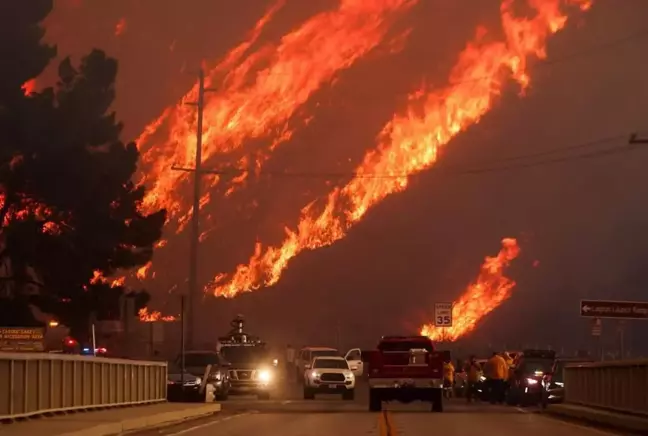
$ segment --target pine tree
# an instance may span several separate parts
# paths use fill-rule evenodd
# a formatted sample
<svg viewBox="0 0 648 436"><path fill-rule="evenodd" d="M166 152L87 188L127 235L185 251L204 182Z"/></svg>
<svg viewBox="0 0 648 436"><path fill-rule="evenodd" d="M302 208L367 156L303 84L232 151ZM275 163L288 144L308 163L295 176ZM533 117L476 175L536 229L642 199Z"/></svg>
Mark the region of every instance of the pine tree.
<svg viewBox="0 0 648 436"><path fill-rule="evenodd" d="M1 231L0 258L5 266L0 306L0 318L6 324L33 324L24 310L28 302L57 315L59 320L80 333L86 329L90 313L110 306L113 314L123 291L122 287L112 288L102 283L90 283L97 271L106 276L143 265L151 259L155 242L160 238L166 214L163 210L146 216L137 210L145 191L132 182L139 156L134 143L125 144L120 141L122 126L111 109L115 96L117 62L96 49L82 59L77 68L68 57L59 64L59 82L53 87L27 96L21 89L25 82L39 75L56 54L55 48L42 44L43 30L38 24L52 9L52 0L31 0L27 2L2 2L0 6L0 145L0 217Z"/></svg>

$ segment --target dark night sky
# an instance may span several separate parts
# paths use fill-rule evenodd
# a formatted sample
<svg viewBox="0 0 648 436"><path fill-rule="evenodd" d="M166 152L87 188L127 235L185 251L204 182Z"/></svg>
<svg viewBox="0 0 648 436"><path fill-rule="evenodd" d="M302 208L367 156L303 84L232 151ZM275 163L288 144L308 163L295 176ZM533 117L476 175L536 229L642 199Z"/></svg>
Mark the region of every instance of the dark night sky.
<svg viewBox="0 0 648 436"><path fill-rule="evenodd" d="M476 274L485 255L497 253L501 237L531 235L510 274L519 282L513 297L483 323L472 339L496 344L525 342L570 347L583 346L587 340L587 323L576 315L580 298L646 299L645 263L648 256L646 152L640 151L605 158L478 175L440 175L430 172L415 178L407 192L387 199L343 240L334 246L297 257L278 286L228 301L206 298L200 317L206 332L225 330L227 317L238 311L247 315L256 330L272 338L293 341L330 341L337 321L348 345L369 341L380 335L420 324L435 301L453 300ZM591 12L576 18L549 43L549 64L532 67L532 87L522 99L512 86L486 118L451 143L444 161L454 164L480 166L497 159L648 129L648 80L644 64L648 35L607 49L600 45L646 29L648 2L641 0L597 0ZM126 134L135 138L142 126L185 93L194 81L189 72L203 59L214 60L240 41L268 6L270 1L156 0L116 0L109 2L60 0L48 22L49 38L58 44L60 54L79 56L96 46L103 49L121 61L116 110L127 126ZM404 51L393 56L371 55L340 75L340 81L332 88L325 86L307 106L316 119L276 153L269 167L326 171L326 164L351 157L354 163L374 144L373 138L395 110L404 106L404 96L424 79L443 86L450 66L479 23L498 30L498 0L443 1L423 0L407 23L415 28ZM250 188L238 200L260 203L251 213L229 221L202 248L203 280L248 258L257 235L279 239L284 224L292 225L309 192L324 193L322 181L283 180ZM273 41L311 15L336 3L332 0L290 1L264 35ZM164 291L186 275L186 257L175 252L160 252L155 267L169 272L151 286L160 307L173 301ZM632 321L629 334L637 350L648 325ZM120 17L126 18L127 30L118 38L113 32ZM539 268L530 266L538 258Z"/></svg>

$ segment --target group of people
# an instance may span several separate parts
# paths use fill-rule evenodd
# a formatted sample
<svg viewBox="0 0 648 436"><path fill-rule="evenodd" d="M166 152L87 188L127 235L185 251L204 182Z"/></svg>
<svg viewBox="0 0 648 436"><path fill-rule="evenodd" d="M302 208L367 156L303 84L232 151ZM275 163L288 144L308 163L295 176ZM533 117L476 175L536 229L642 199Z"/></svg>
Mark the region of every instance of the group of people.
<svg viewBox="0 0 648 436"><path fill-rule="evenodd" d="M469 358L463 366L466 375L465 394L467 401L471 402L477 397L478 387L481 383L487 395L489 400L493 404L500 403L504 403L509 380L513 365L513 360L507 352L501 353L494 352L491 357L482 368L474 355ZM446 397L452 396L453 389L455 385L455 368L448 355L444 364L444 382Z"/></svg>

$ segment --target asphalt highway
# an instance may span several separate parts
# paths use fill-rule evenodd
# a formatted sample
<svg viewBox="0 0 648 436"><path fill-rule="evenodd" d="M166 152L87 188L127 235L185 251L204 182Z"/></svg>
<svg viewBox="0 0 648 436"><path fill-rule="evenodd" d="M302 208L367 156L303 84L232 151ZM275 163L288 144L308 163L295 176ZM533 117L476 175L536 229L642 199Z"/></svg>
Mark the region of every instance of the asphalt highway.
<svg viewBox="0 0 648 436"><path fill-rule="evenodd" d="M367 386L358 385L355 401L344 401L338 396L319 396L314 400L303 400L301 388L294 383L277 390L272 400L260 401L253 397L231 397L222 403L222 412L212 417L164 428L138 433L138 436L343 436L422 436L432 434L447 436L547 436L591 436L612 435L613 433L551 418L535 409L524 409L480 403L467 404L462 398L446 401L444 413L431 413L429 404L417 403L406 404L388 403L381 414L368 412Z"/></svg>

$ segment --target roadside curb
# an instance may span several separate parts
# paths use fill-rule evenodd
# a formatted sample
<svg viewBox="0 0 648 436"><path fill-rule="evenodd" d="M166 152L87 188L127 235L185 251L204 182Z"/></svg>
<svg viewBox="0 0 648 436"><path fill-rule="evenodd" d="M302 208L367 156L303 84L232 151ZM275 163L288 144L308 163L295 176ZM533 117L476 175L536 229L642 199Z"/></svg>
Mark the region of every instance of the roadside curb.
<svg viewBox="0 0 648 436"><path fill-rule="evenodd" d="M545 413L559 417L574 419L619 430L637 432L637 433L648 434L648 417L645 418L640 416L620 413L599 409L577 405L567 404L557 404L553 405L549 405Z"/></svg>
<svg viewBox="0 0 648 436"><path fill-rule="evenodd" d="M110 436L173 424L188 420L197 419L211 415L217 412L221 411L221 404L213 403L198 407L166 412L162 412L150 415L114 422L95 425L84 429L57 435L58 436Z"/></svg>

